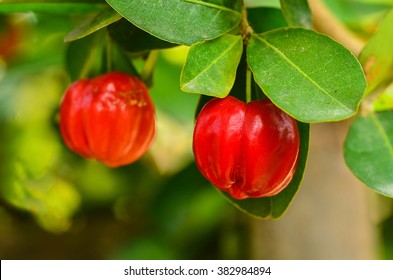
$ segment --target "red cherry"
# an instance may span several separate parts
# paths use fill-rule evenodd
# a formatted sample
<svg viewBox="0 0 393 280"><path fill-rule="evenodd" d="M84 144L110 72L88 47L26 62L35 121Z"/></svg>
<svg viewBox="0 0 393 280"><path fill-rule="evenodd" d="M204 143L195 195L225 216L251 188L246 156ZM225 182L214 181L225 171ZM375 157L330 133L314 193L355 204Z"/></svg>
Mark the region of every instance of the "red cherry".
<svg viewBox="0 0 393 280"><path fill-rule="evenodd" d="M62 136L67 146L73 151L83 157L96 159L111 167L115 167L129 164L137 160L151 147L155 134L155 110L147 89L143 82L136 77L121 72L112 72L90 79L83 79L75 82L66 91L61 104L60 113L60 127Z"/></svg>
<svg viewBox="0 0 393 280"><path fill-rule="evenodd" d="M203 175L219 189L227 192L236 199L267 197L275 195L282 191L290 182L296 170L300 145L299 134L296 121L278 108L267 98L261 100L245 103L231 96L222 99L216 98L208 102L203 108L197 118L193 139L193 149L197 166Z"/></svg>

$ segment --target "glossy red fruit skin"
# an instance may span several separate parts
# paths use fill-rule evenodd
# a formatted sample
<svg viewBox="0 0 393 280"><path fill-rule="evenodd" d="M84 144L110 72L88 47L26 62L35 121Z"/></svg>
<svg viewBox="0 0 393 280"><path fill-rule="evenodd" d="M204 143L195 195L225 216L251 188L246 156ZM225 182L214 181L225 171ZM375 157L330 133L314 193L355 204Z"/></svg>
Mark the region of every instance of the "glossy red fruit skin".
<svg viewBox="0 0 393 280"><path fill-rule="evenodd" d="M67 146L73 151L83 157L95 159L111 167L116 167L129 164L139 159L150 147L153 142L156 130L155 123L155 109L146 87L143 82L134 76L119 72L112 72L90 79L84 79L74 82L65 92L60 108L60 128L61 134Z"/></svg>
<svg viewBox="0 0 393 280"><path fill-rule="evenodd" d="M273 196L279 193L290 183L296 170L299 153L300 140L296 121L278 108L267 98L261 100L245 103L231 96L222 99L216 98L209 101L202 109L197 118L193 138L193 150L196 163L203 176L219 189L227 192L232 197L236 199L256 198Z"/></svg>

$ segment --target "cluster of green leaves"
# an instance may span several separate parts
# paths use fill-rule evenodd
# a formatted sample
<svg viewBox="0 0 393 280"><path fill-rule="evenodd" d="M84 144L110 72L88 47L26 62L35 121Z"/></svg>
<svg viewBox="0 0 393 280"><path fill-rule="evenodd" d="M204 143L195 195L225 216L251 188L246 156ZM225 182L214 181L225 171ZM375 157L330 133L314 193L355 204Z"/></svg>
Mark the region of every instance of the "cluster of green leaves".
<svg viewBox="0 0 393 280"><path fill-rule="evenodd" d="M229 94L245 99L247 83L251 84L274 102L280 108L298 120L302 143L299 167L290 185L285 191L274 197L239 201L228 199L237 207L253 216L277 218L284 213L299 188L306 165L309 135L309 123L316 122L342 120L355 114L365 89L366 82L359 62L347 49L325 35L312 31L311 14L306 1L280 1L282 10L273 8L257 7L246 9L243 2L238 0L216 1L179 0L163 1L138 1L108 0L107 2L119 13L134 25L162 40L190 46L188 57L180 77L180 86L183 91L213 97L223 98ZM202 97L199 108L210 98ZM244 74L251 69L253 80L247 80L250 75Z"/></svg>
<svg viewBox="0 0 393 280"><path fill-rule="evenodd" d="M188 140L191 135L193 119L193 111L198 101L198 96L181 94L178 83L181 67L169 61L173 57L178 58L178 52L168 51L159 58L155 70L155 83L161 85L151 89L150 93L155 102L159 119L158 130L161 132L151 153L137 163L123 168L111 169L96 161L84 160L67 149L59 135L58 118L59 102L69 80L63 68L64 52L78 54L77 49L84 51L92 38L98 41L99 33L73 42L78 44L63 44L63 36L74 27L76 19L84 17L83 13L70 20L68 16L37 13L16 16L23 19L22 26L30 31L23 41L26 46L18 61L6 65L5 72L1 72L0 119L0 219L2 223L1 240L7 240L17 234L19 240L25 239L35 248L48 247L48 234L42 230L55 233L73 232L71 237L77 244L79 238L83 239L83 232L96 231L88 221L96 220L101 229L100 234L106 240L114 240L106 230L114 224L127 231L121 239L121 232L115 246L104 246L97 251L98 244L89 236L90 244L84 252L74 250L72 257L78 259L86 255L86 251L94 251L95 257L134 258L202 258L206 253L217 254L224 250L223 256L227 256L226 249L227 243L215 242L217 235L226 236L229 230L223 230L222 221L234 213L224 199L217 199L217 193L198 172L192 161ZM14 256L21 257L28 248L21 241L14 241L13 246ZM61 247L62 238L69 239L69 234L51 236L58 244L56 252L64 257ZM176 148L170 149L164 140L168 138L172 141L173 131L181 132L177 135ZM161 150L166 152L164 165L156 158ZM42 257L45 253L33 250L30 256ZM74 62L76 67L79 59L85 59L82 53ZM6 224L3 214L13 222ZM5 257L8 249L3 249L0 254ZM207 245L194 247L203 241Z"/></svg>
<svg viewBox="0 0 393 280"><path fill-rule="evenodd" d="M393 46L393 34L391 30L393 23L393 1L391 1L391 7L390 11L386 13L377 30L369 40L360 54L359 59L362 64L367 77L368 85L366 92L367 98L364 103L366 112L355 119L349 131L344 147L344 155L346 162L354 174L369 187L377 192L386 196L393 197L393 97L391 93L393 88L393 56L391 50Z"/></svg>
<svg viewBox="0 0 393 280"><path fill-rule="evenodd" d="M366 91L368 95L389 85L392 80L392 57L388 50L393 43L392 34L389 30L393 20L392 13L388 14L377 33L372 37L360 56L360 63L352 53L330 37L312 30L311 13L306 0L281 0L278 5L282 9L263 6L265 1L253 1L253 8L246 7L242 0L88 0L75 1L45 0L26 1L18 0L5 0L0 3L0 12L29 10L61 12L65 9L85 13L88 6L93 15L74 28L65 38L65 42L70 42L67 63L73 80L84 76L96 61L97 54L109 54L104 51L102 31L106 28L114 42L110 51L115 58L114 67L136 73L135 67L124 58L143 57L152 50L181 45L189 46L189 53L180 77L180 86L183 91L202 95L198 109L211 97L223 98L229 94L245 99L247 88L252 90L256 96L265 95L284 111L298 120L301 139L301 149L299 165L294 178L287 189L274 197L231 202L244 211L258 217L280 217L285 211L299 188L306 165L310 123L339 121L356 115L366 89L366 79L361 66L366 70L369 86ZM370 187L386 195L393 196L393 179L390 170L393 165L391 106L388 112L375 112L357 118L352 126L345 144L345 158L349 166L358 177Z"/></svg>

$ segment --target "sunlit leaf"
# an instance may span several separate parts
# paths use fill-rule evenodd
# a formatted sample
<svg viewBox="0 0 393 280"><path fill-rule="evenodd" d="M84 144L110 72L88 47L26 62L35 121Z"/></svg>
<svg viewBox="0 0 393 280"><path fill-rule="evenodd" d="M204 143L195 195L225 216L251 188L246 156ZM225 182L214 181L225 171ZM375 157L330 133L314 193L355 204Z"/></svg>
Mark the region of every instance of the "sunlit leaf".
<svg viewBox="0 0 393 280"><path fill-rule="evenodd" d="M7 202L20 209L30 212L42 227L49 231L59 233L67 231L71 225L72 217L80 205L80 198L79 194L72 185L65 181L59 179L55 179L48 175L46 178L40 181L36 181L15 179L11 184L7 184L2 191L3 195ZM17 168L24 168L20 166Z"/></svg>
<svg viewBox="0 0 393 280"><path fill-rule="evenodd" d="M219 97L225 97L230 91L234 83L236 75L236 70L241 57L243 48L242 37L233 35L225 35L213 40L193 45L189 51L188 57L181 75L181 89L187 92Z"/></svg>
<svg viewBox="0 0 393 280"><path fill-rule="evenodd" d="M356 58L344 47L328 37L310 30L299 28L283 28L252 36L249 43L247 51L248 62L258 84L267 96L279 107L297 119L304 122L317 122L341 120L350 117L356 113L366 86L365 78L360 65Z"/></svg>
<svg viewBox="0 0 393 280"><path fill-rule="evenodd" d="M346 163L355 175L357 177L369 187L375 191L386 196L393 197L393 111L383 111L385 112L372 113L367 116L359 116L352 124L345 142L344 151L344 155Z"/></svg>
<svg viewBox="0 0 393 280"><path fill-rule="evenodd" d="M33 211L35 218L42 227L49 231L59 233L67 231L71 225L73 216L80 206L81 199L79 194L74 187L74 186L65 181L56 178L51 184L47 186L47 189L41 190L36 189L33 193L33 199L37 199L37 202L41 204L37 211Z"/></svg>
<svg viewBox="0 0 393 280"><path fill-rule="evenodd" d="M246 73L249 71L245 52L243 52L242 56L237 69L236 74L236 78L229 95L233 96L244 102L247 102L246 90L247 84L247 79L251 78L251 100L258 100L266 97L262 92L258 85L254 81L252 78L252 74L249 78ZM205 95L200 95L196 108L195 113L195 119L199 114L204 105L214 97Z"/></svg>

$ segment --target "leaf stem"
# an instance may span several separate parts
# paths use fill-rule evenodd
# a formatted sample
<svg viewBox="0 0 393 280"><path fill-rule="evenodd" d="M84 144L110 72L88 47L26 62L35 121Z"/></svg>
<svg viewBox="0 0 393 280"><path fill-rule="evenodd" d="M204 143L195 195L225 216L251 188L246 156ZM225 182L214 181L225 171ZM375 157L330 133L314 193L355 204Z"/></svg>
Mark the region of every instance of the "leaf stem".
<svg viewBox="0 0 393 280"><path fill-rule="evenodd" d="M95 60L95 54L97 50L96 48L93 48L86 60L86 61L83 66L80 72L79 73L77 80L78 78L78 80L87 78L91 70L93 63Z"/></svg>
<svg viewBox="0 0 393 280"><path fill-rule="evenodd" d="M152 75L152 71L153 72L158 58L159 52L158 50L151 50L146 60L143 68L141 72L140 77L143 81L147 82Z"/></svg>
<svg viewBox="0 0 393 280"><path fill-rule="evenodd" d="M252 87L251 89L252 75L251 71L247 66L246 75L246 103L249 103L251 101L252 97Z"/></svg>
<svg viewBox="0 0 393 280"><path fill-rule="evenodd" d="M104 36L102 32L96 32L97 35L92 35L94 36L89 43L89 51L81 69L77 78L78 80L81 79L85 79L89 77L93 70L93 67L97 66L95 64L98 56L102 57L103 47Z"/></svg>
<svg viewBox="0 0 393 280"><path fill-rule="evenodd" d="M203 6L212 8L224 11L229 12L236 14L239 14L239 12L233 9L228 8L223 5L219 5L198 0L183 0L183 2L186 2L198 5L202 5Z"/></svg>
<svg viewBox="0 0 393 280"><path fill-rule="evenodd" d="M106 66L107 72L111 72L112 70L112 41L108 34L107 38L106 49Z"/></svg>
<svg viewBox="0 0 393 280"><path fill-rule="evenodd" d="M254 32L254 31L250 25L249 24L247 17L247 9L245 5L244 4L242 12L242 16L240 24L240 28L241 28L240 32L243 38L244 45L248 45L248 42L251 36Z"/></svg>
<svg viewBox="0 0 393 280"><path fill-rule="evenodd" d="M381 138L382 138L385 145L388 150L389 150L391 157L393 157L393 147L386 130L383 126L382 124L375 113L371 113L370 116L371 119L373 123L377 129L380 134Z"/></svg>

